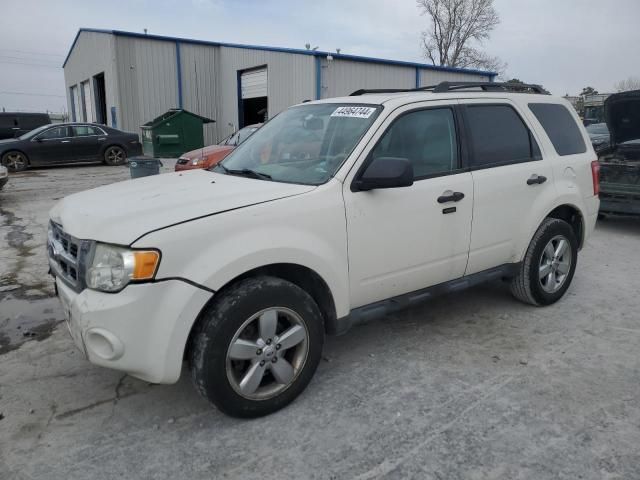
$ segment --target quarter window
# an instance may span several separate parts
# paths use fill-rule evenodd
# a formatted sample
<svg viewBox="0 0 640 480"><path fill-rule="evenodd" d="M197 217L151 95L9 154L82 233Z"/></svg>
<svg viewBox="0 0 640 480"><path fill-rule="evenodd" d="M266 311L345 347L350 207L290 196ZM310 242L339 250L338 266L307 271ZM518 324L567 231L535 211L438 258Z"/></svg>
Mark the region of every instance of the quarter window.
<svg viewBox="0 0 640 480"><path fill-rule="evenodd" d="M513 108L507 105L468 105L466 109L466 117L470 133L472 149L471 166L483 166L516 163L540 159L540 152L538 146L529 130L520 117Z"/></svg>
<svg viewBox="0 0 640 480"><path fill-rule="evenodd" d="M536 103L530 103L529 107L539 121L552 143L557 153L561 156L586 153L586 146L584 140L574 118L570 113L565 106L558 104Z"/></svg>
<svg viewBox="0 0 640 480"><path fill-rule="evenodd" d="M429 109L411 112L403 115L393 123L373 150L372 158L387 157L407 158L412 164L415 180L429 176L449 172L458 168L458 156L457 137L453 112L449 107L439 109Z"/></svg>

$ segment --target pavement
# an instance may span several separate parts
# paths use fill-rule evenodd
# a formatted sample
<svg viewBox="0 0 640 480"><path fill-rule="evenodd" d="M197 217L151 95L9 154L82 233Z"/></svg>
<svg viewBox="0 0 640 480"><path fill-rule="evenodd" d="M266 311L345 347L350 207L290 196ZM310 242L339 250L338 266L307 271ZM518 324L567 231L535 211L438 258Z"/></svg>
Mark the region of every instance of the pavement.
<svg viewBox="0 0 640 480"><path fill-rule="evenodd" d="M579 257L578 272L566 297L552 307L536 308L517 303L500 282L439 298L420 307L354 328L344 336L327 339L321 365L307 390L289 407L261 419L239 420L225 416L197 395L185 370L177 385L152 385L119 373L88 364L69 338L47 271L45 248L47 213L55 201L70 193L129 178L125 167L86 166L34 170L14 175L0 195L0 475L0 479L200 479L223 478L262 479L284 475L298 479L405 478L436 479L640 479L640 248L640 220L611 218L600 223Z"/></svg>

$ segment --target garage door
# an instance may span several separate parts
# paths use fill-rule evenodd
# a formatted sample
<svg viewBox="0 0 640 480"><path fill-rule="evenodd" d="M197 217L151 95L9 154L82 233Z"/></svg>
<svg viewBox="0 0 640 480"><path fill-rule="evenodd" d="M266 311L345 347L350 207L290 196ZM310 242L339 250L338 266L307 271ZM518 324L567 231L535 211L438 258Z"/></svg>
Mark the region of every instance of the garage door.
<svg viewBox="0 0 640 480"><path fill-rule="evenodd" d="M241 74L241 95L242 99L246 99L262 97L267 97L267 70L265 67L264 69L252 70Z"/></svg>

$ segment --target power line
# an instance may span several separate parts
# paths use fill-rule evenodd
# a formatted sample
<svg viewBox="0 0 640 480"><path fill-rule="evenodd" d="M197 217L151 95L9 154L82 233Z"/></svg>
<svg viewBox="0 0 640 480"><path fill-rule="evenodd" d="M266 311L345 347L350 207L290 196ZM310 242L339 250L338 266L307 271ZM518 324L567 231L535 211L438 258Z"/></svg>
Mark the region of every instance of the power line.
<svg viewBox="0 0 640 480"><path fill-rule="evenodd" d="M66 98L66 96L62 95L51 94L47 94L31 93L27 92L7 91L0 91L0 94L18 95L31 96L40 96L53 97Z"/></svg>
<svg viewBox="0 0 640 480"><path fill-rule="evenodd" d="M0 49L0 51L6 52L17 53L32 55L45 56L53 56L63 58L65 57L65 55L46 52L26 51L26 50L4 49Z"/></svg>
<svg viewBox="0 0 640 480"><path fill-rule="evenodd" d="M1 65L2 64L11 64L20 65L39 66L53 68L57 69L62 68L60 65L48 64L41 63L25 62L20 62L5 60L0 60Z"/></svg>
<svg viewBox="0 0 640 480"><path fill-rule="evenodd" d="M55 60L37 59L28 58L17 56L12 56L8 55L0 54L0 58L10 59L31 61L35 60L36 61L53 62L57 62Z"/></svg>

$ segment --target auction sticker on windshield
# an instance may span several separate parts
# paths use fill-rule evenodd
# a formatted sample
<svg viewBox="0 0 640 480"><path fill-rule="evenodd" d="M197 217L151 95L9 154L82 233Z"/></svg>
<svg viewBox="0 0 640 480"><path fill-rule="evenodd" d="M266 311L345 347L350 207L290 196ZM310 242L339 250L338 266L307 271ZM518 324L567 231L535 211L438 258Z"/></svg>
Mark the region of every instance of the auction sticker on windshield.
<svg viewBox="0 0 640 480"><path fill-rule="evenodd" d="M340 117L363 118L369 118L376 110L376 108L359 106L343 106L337 108L331 115L331 117Z"/></svg>

